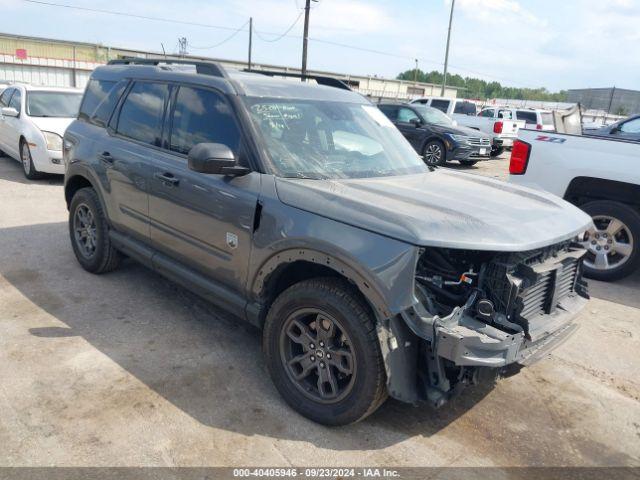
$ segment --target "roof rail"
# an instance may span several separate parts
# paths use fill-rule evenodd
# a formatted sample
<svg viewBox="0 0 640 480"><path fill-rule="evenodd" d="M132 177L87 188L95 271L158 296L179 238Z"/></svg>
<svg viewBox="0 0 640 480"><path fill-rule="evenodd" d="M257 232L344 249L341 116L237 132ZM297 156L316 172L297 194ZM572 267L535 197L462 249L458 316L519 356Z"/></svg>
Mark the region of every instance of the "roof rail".
<svg viewBox="0 0 640 480"><path fill-rule="evenodd" d="M302 75L302 73L290 72L285 72L270 70L244 69L245 72L261 74L269 76L276 76L298 78L303 79L301 80L311 79L315 80L318 84L351 91L351 89L345 82L333 77L310 74Z"/></svg>
<svg viewBox="0 0 640 480"><path fill-rule="evenodd" d="M160 64L192 65L196 67L196 72L199 74L228 78L228 76L225 70L219 63L211 61L191 60L181 59L149 58L126 57L118 59L110 60L107 65L151 65L156 66Z"/></svg>

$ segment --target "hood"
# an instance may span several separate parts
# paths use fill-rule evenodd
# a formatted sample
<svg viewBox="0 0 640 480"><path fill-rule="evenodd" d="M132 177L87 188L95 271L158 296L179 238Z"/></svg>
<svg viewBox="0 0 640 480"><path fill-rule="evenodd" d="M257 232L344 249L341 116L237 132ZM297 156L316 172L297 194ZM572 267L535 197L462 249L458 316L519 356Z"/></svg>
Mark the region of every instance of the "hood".
<svg viewBox="0 0 640 480"><path fill-rule="evenodd" d="M499 251L525 251L553 244L573 237L588 228L591 223L590 217L574 206L550 194L475 175L442 169L431 172L413 175L365 179L315 180L276 178L276 185L279 198L288 205L348 224L419 246L428 246Z"/></svg>
<svg viewBox="0 0 640 480"><path fill-rule="evenodd" d="M58 135L63 136L67 128L76 118L58 117L29 117L33 124L42 131L46 131L58 134Z"/></svg>
<svg viewBox="0 0 640 480"><path fill-rule="evenodd" d="M439 133L447 134L446 133L458 135L464 135L474 137L487 138L491 139L491 135L477 130L462 126L448 126L436 124L429 124L430 129Z"/></svg>

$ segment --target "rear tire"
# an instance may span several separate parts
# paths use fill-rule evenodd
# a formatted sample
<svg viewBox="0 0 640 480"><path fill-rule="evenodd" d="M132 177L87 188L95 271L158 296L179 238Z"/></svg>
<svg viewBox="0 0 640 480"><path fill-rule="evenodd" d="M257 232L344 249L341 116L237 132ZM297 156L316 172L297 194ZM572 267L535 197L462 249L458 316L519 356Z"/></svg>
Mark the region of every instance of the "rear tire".
<svg viewBox="0 0 640 480"><path fill-rule="evenodd" d="M580 208L593 217L596 230L590 230L583 243L588 251L584 259L584 275L590 278L603 281L612 281L622 279L635 271L640 264L640 213L628 205L608 200L591 201Z"/></svg>
<svg viewBox="0 0 640 480"><path fill-rule="evenodd" d="M21 163L23 167L23 172L26 178L30 180L34 180L42 178L43 174L36 169L33 162L29 147L26 141L22 140L20 143L20 157Z"/></svg>
<svg viewBox="0 0 640 480"><path fill-rule="evenodd" d="M353 423L363 419L375 411L386 400L385 374L373 316L355 288L344 280L333 278L318 278L297 283L280 294L271 306L266 319L263 335L263 348L271 377L279 392L290 407L309 419L322 424L335 426Z"/></svg>
<svg viewBox="0 0 640 480"><path fill-rule="evenodd" d="M69 230L71 243L75 254L78 261L85 270L97 274L111 271L118 267L122 256L113 246L109 237L109 227L103 207L97 194L93 188L87 187L77 191L71 201L69 211Z"/></svg>
<svg viewBox="0 0 640 480"><path fill-rule="evenodd" d="M469 167L474 165L479 162L477 161L463 160L459 160L459 163L464 166L468 166Z"/></svg>
<svg viewBox="0 0 640 480"><path fill-rule="evenodd" d="M447 160L447 155L446 150L444 145L441 141L437 140L430 140L425 146L423 150L423 159L427 165L432 166L444 166Z"/></svg>

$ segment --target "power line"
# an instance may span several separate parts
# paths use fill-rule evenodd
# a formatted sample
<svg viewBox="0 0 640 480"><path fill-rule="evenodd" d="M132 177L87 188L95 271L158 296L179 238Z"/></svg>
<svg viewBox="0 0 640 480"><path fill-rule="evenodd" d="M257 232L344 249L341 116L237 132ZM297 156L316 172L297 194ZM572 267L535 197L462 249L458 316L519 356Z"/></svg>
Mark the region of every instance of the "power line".
<svg viewBox="0 0 640 480"><path fill-rule="evenodd" d="M279 35L273 39L267 39L262 36L258 30L254 30L257 37L261 40L265 42L275 42L280 40L285 37L289 37L288 33L293 29L300 19L304 12L304 10L298 14L295 20L285 31L285 32ZM263 34L268 32L262 32Z"/></svg>
<svg viewBox="0 0 640 480"><path fill-rule="evenodd" d="M152 16L148 16L119 11L84 7L42 0L22 0L23 2L28 3L69 9L139 19L200 27L230 31L236 34L238 30L232 27L173 19ZM326 40L309 37L310 41L371 53L397 58L409 61L413 61L414 57L396 54L379 50L372 49ZM290 35L289 33L297 23L304 10L303 10L296 20L284 33L280 34L266 31L258 32L254 30L257 36L264 35L277 35L277 39L270 39L260 38L266 42L273 42L281 40L283 38L302 39L303 37L299 35ZM519 85L524 85L520 82L513 82L507 79L481 72L471 70L461 67L451 65L452 68L476 74ZM443 63L423 58L419 58L420 62L441 65ZM239 30L243 31L244 27ZM318 29L322 27L315 27Z"/></svg>
<svg viewBox="0 0 640 480"><path fill-rule="evenodd" d="M212 49L218 47L234 38L237 34L244 30L244 29L250 21L248 19L244 24L223 40L213 45L204 47L200 46L195 46L191 44L188 45L192 48L204 50L208 49Z"/></svg>

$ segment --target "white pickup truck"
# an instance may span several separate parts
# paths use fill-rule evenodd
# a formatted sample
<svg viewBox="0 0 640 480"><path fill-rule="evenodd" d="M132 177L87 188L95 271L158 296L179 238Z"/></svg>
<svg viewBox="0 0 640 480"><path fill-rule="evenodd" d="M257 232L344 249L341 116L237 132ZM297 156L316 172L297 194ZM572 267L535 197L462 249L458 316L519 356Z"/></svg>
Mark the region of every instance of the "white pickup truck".
<svg viewBox="0 0 640 480"><path fill-rule="evenodd" d="M543 133L531 130L521 130L512 150L509 182L551 192L578 206L593 217L594 225L590 231L586 232L582 240L588 251L584 261L585 275L595 279L607 281L620 279L632 273L640 264L640 142L590 136L555 133Z"/></svg>
<svg viewBox="0 0 640 480"><path fill-rule="evenodd" d="M492 156L497 156L506 148L511 148L520 128L524 128L526 122L521 120L516 120L511 118L512 115L510 109L496 109L495 116L477 115L477 108L476 104L468 100L442 97L423 97L411 101L411 103L417 103L426 105L440 110L456 121L459 125L464 126L490 134L498 140L492 149Z"/></svg>

